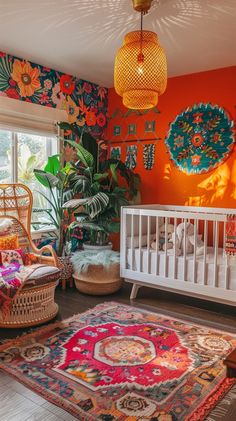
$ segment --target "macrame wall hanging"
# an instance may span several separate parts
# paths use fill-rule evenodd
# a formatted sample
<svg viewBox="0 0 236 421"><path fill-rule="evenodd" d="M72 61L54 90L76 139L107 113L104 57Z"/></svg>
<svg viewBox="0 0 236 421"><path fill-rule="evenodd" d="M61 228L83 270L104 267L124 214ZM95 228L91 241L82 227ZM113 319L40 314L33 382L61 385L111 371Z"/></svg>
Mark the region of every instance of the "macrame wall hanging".
<svg viewBox="0 0 236 421"><path fill-rule="evenodd" d="M188 174L202 174L211 171L227 159L234 147L233 121L231 121L225 110L217 105L212 105L208 103L201 103L188 108L183 112L172 122L165 142L169 151L171 158L180 170Z"/></svg>
<svg viewBox="0 0 236 421"><path fill-rule="evenodd" d="M146 170L150 170L153 168L155 160L155 144L145 144L143 150L143 158L144 166Z"/></svg>
<svg viewBox="0 0 236 421"><path fill-rule="evenodd" d="M120 160L121 158L121 148L120 146L118 147L111 147L110 152L110 158L113 159Z"/></svg>
<svg viewBox="0 0 236 421"><path fill-rule="evenodd" d="M130 145L132 146L127 146L126 151L126 159L125 164L127 168L132 170L136 167L137 161L137 146L135 145Z"/></svg>

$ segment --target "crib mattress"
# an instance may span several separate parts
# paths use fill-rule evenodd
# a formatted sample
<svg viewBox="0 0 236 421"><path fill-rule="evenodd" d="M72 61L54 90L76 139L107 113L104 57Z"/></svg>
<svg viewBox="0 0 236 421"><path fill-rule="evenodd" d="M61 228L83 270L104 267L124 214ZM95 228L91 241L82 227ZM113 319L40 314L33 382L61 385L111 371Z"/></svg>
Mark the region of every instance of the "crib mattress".
<svg viewBox="0 0 236 421"><path fill-rule="evenodd" d="M230 257L226 258L222 249L218 248L217 265L217 282L216 286L220 288L225 288L225 281L226 263L228 260L228 289L232 290L236 290L236 257ZM165 252L159 251L157 256L155 250L149 249L149 262L148 259L148 253L147 248L143 247L141 250L141 272L156 275L156 267L158 267L157 276L165 277ZM214 249L209 246L207 250L206 269L206 275L205 284L209 286L214 286L215 275L214 272ZM196 277L195 282L202 285L204 281L204 264L203 255L201 255L196 257ZM186 282L190 282L193 283L193 276L194 265L193 254L186 255ZM184 256L176 256L176 279L184 280ZM167 271L167 276L170 280L174 278L174 257L173 253L168 252L166 265ZM139 248L135 248L133 251L133 270L140 272L140 255ZM130 248L127 249L128 268L131 269L132 256L132 252ZM148 270L148 265L149 267L149 273Z"/></svg>

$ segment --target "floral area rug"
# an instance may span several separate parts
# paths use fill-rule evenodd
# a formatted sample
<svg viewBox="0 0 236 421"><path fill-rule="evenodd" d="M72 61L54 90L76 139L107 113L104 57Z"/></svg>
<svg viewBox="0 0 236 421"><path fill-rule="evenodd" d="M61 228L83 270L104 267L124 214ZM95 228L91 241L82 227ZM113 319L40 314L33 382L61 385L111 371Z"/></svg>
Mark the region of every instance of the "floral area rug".
<svg viewBox="0 0 236 421"><path fill-rule="evenodd" d="M236 345L236 336L144 310L112 302L97 306L93 309L64 321L55 323L12 341L0 345L0 368L17 378L21 382L50 401L64 408L80 420L89 421L137 421L188 421L203 420L223 396L235 384L236 379L226 379L223 359Z"/></svg>

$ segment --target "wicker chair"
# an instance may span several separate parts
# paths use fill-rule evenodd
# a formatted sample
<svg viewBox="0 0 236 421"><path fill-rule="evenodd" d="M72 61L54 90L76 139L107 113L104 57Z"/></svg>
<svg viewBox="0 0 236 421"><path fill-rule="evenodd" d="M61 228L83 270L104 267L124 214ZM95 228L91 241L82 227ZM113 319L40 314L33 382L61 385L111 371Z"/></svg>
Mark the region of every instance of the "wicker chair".
<svg viewBox="0 0 236 421"><path fill-rule="evenodd" d="M32 240L30 232L31 217L33 198L30 189L22 184L0 184L0 219L7 219L11 220L10 234L18 234L19 248L26 250L34 254L37 258L37 263L41 263L50 267L49 273L55 266L59 267L57 256L55 252L51 246L45 246L38 250ZM58 311L58 306L54 300L55 290L61 272L57 271L56 276L46 275L47 282L41 284L36 282L33 286L28 280L26 284L13 300L8 314L4 318L0 313L0 327L21 327L38 325L47 321L55 317ZM47 255L43 255L46 251Z"/></svg>

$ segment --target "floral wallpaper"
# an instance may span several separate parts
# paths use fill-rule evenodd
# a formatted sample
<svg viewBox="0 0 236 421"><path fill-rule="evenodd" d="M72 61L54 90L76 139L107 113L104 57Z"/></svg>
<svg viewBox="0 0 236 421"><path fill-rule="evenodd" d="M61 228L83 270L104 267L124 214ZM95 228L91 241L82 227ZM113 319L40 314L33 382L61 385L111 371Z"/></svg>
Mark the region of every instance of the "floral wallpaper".
<svg viewBox="0 0 236 421"><path fill-rule="evenodd" d="M99 138L103 133L107 120L108 90L95 84L54 70L7 54L0 51L0 95L32 103L55 108L66 109L69 117L69 123L75 123L82 127L88 128L92 135Z"/></svg>

